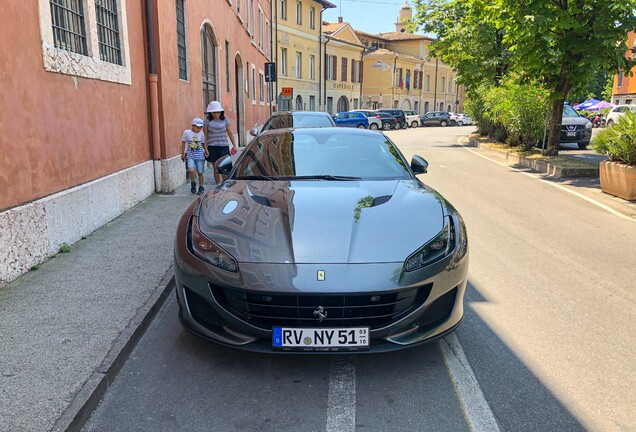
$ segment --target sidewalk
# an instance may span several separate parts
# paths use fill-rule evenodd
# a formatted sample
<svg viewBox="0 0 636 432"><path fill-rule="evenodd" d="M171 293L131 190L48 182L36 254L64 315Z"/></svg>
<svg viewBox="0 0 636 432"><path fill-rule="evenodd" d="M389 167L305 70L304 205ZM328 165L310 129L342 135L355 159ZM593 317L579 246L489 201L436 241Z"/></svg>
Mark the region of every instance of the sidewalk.
<svg viewBox="0 0 636 432"><path fill-rule="evenodd" d="M0 290L0 431L41 431L73 429L81 425L82 409L91 407L113 378L131 346L171 288L173 245L178 219L186 208L198 196L190 194L189 182L171 195L154 195L71 247L70 253L59 254ZM206 170L206 191L213 185L212 170Z"/></svg>

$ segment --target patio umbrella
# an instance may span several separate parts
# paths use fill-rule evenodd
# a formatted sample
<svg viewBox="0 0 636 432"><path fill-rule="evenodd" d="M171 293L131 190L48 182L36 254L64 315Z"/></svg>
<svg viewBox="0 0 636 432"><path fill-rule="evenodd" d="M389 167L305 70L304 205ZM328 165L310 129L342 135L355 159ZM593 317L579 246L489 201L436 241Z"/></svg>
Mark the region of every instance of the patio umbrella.
<svg viewBox="0 0 636 432"><path fill-rule="evenodd" d="M616 106L608 102L602 101L600 101L600 102L594 105L590 106L587 107L586 110L591 111L595 111L607 108L611 108Z"/></svg>
<svg viewBox="0 0 636 432"><path fill-rule="evenodd" d="M597 104L601 102L600 100L594 99L590 99L578 105L576 108L580 110L581 109L588 110L589 107Z"/></svg>

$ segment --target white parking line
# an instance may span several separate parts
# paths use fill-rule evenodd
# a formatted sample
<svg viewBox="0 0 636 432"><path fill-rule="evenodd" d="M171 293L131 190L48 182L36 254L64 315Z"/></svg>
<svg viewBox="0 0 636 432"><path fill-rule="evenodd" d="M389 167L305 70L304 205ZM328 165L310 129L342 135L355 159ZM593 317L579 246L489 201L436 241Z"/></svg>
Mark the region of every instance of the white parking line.
<svg viewBox="0 0 636 432"><path fill-rule="evenodd" d="M613 209L612 208L593 199L553 182L548 181L544 181L544 183L557 188L580 198L610 213L629 221L636 222L636 220ZM509 165L492 159L464 146L463 148L472 153L487 160L515 171L537 179L544 180L541 176L536 174L527 172L523 170L515 168ZM461 140L458 143L463 144Z"/></svg>
<svg viewBox="0 0 636 432"><path fill-rule="evenodd" d="M355 364L352 356L334 356L331 360L326 428L326 432L355 432L355 427L356 382L355 379Z"/></svg>
<svg viewBox="0 0 636 432"><path fill-rule="evenodd" d="M447 369L454 384L455 390L470 428L474 432L495 432L500 430L493 413L485 399L480 387L458 339L454 332L440 339L439 343Z"/></svg>

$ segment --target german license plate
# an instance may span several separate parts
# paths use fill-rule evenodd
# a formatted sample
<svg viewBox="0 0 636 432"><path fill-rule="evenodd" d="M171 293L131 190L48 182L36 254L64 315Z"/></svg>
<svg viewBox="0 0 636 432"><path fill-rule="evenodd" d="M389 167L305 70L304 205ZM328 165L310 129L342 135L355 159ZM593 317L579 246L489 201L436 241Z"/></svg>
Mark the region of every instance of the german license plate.
<svg viewBox="0 0 636 432"><path fill-rule="evenodd" d="M567 136L570 137L576 137L576 132L567 132Z"/></svg>
<svg viewBox="0 0 636 432"><path fill-rule="evenodd" d="M351 351L368 349L370 340L370 327L331 328L294 328L274 327L272 334L272 348L277 350L314 351Z"/></svg>

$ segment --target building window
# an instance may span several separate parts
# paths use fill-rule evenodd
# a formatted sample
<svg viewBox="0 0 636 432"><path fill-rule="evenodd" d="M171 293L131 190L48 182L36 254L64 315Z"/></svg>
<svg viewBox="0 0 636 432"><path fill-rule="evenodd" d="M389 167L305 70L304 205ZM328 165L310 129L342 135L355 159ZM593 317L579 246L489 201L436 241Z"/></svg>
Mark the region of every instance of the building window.
<svg viewBox="0 0 636 432"><path fill-rule="evenodd" d="M230 45L228 41L225 41L225 56L226 66L225 70L226 74L226 88L227 92L231 92L231 85L230 64Z"/></svg>
<svg viewBox="0 0 636 432"><path fill-rule="evenodd" d="M126 5L127 0L37 0L37 6L40 13L36 13L40 23L41 43L44 71L131 85L131 74Z"/></svg>
<svg viewBox="0 0 636 432"><path fill-rule="evenodd" d="M258 16L258 47L262 52L263 48L263 13L261 9L259 7Z"/></svg>
<svg viewBox="0 0 636 432"><path fill-rule="evenodd" d="M187 67L185 26L184 0L176 0L177 34L178 59L179 69L179 78L183 80L188 80Z"/></svg>
<svg viewBox="0 0 636 432"><path fill-rule="evenodd" d="M315 111L316 109L315 96L311 95L309 97L309 110L311 111Z"/></svg>
<svg viewBox="0 0 636 432"><path fill-rule="evenodd" d="M302 55L300 52L296 52L296 78L302 78Z"/></svg>
<svg viewBox="0 0 636 432"><path fill-rule="evenodd" d="M54 46L58 48L84 55L88 54L83 4L83 0L50 0L50 8L51 12Z"/></svg>
<svg viewBox="0 0 636 432"><path fill-rule="evenodd" d="M122 64L117 7L116 0L96 0L95 3L97 29L100 57L101 60L120 65Z"/></svg>
<svg viewBox="0 0 636 432"><path fill-rule="evenodd" d="M326 68L326 79L331 80L336 80L337 72L337 56L332 56L328 55L327 57Z"/></svg>
<svg viewBox="0 0 636 432"><path fill-rule="evenodd" d="M423 114L425 114L429 112L429 102L425 102L424 106L424 110Z"/></svg>
<svg viewBox="0 0 636 432"><path fill-rule="evenodd" d="M283 20L287 20L287 1L285 0L281 0L280 4L281 8L280 13L280 18Z"/></svg>
<svg viewBox="0 0 636 432"><path fill-rule="evenodd" d="M296 4L296 24L301 25L302 23L302 5L300 1L297 1Z"/></svg>
<svg viewBox="0 0 636 432"><path fill-rule="evenodd" d="M260 102L264 102L264 74L259 72L259 100Z"/></svg>
<svg viewBox="0 0 636 432"><path fill-rule="evenodd" d="M250 96L250 77L249 73L250 69L250 65L249 62L246 62L245 73L245 90L247 98L251 97Z"/></svg>
<svg viewBox="0 0 636 432"><path fill-rule="evenodd" d="M617 76L617 87L621 87L622 85L623 78L623 74L620 70Z"/></svg>
<svg viewBox="0 0 636 432"><path fill-rule="evenodd" d="M285 48L281 48L281 57L280 61L281 65L281 70L280 72L282 76L287 76L287 49Z"/></svg>
<svg viewBox="0 0 636 432"><path fill-rule="evenodd" d="M441 79L439 89L440 93L444 93L445 91L445 87L446 79L445 77L441 77Z"/></svg>
<svg viewBox="0 0 636 432"><path fill-rule="evenodd" d="M346 81L347 81L348 61L348 59L344 57L340 60L342 61L341 74L341 81L345 82Z"/></svg>
<svg viewBox="0 0 636 432"><path fill-rule="evenodd" d="M312 30L316 28L315 21L315 15L316 17L315 9L314 7L310 7L309 16L309 25Z"/></svg>
<svg viewBox="0 0 636 432"><path fill-rule="evenodd" d="M253 30L255 21L254 20L254 1L250 0L250 4L249 13L250 16L249 21L249 28L252 41L254 40L254 32Z"/></svg>
<svg viewBox="0 0 636 432"><path fill-rule="evenodd" d="M252 67L252 78L251 76L252 82L252 100L254 104L256 101L256 80L255 78L256 74L254 64Z"/></svg>
<svg viewBox="0 0 636 432"><path fill-rule="evenodd" d="M309 66L310 80L314 80L315 78L315 57L314 55L310 55L309 60Z"/></svg>
<svg viewBox="0 0 636 432"><path fill-rule="evenodd" d="M426 75L426 82L425 89L427 92L430 91L430 77L431 79L430 75Z"/></svg>

